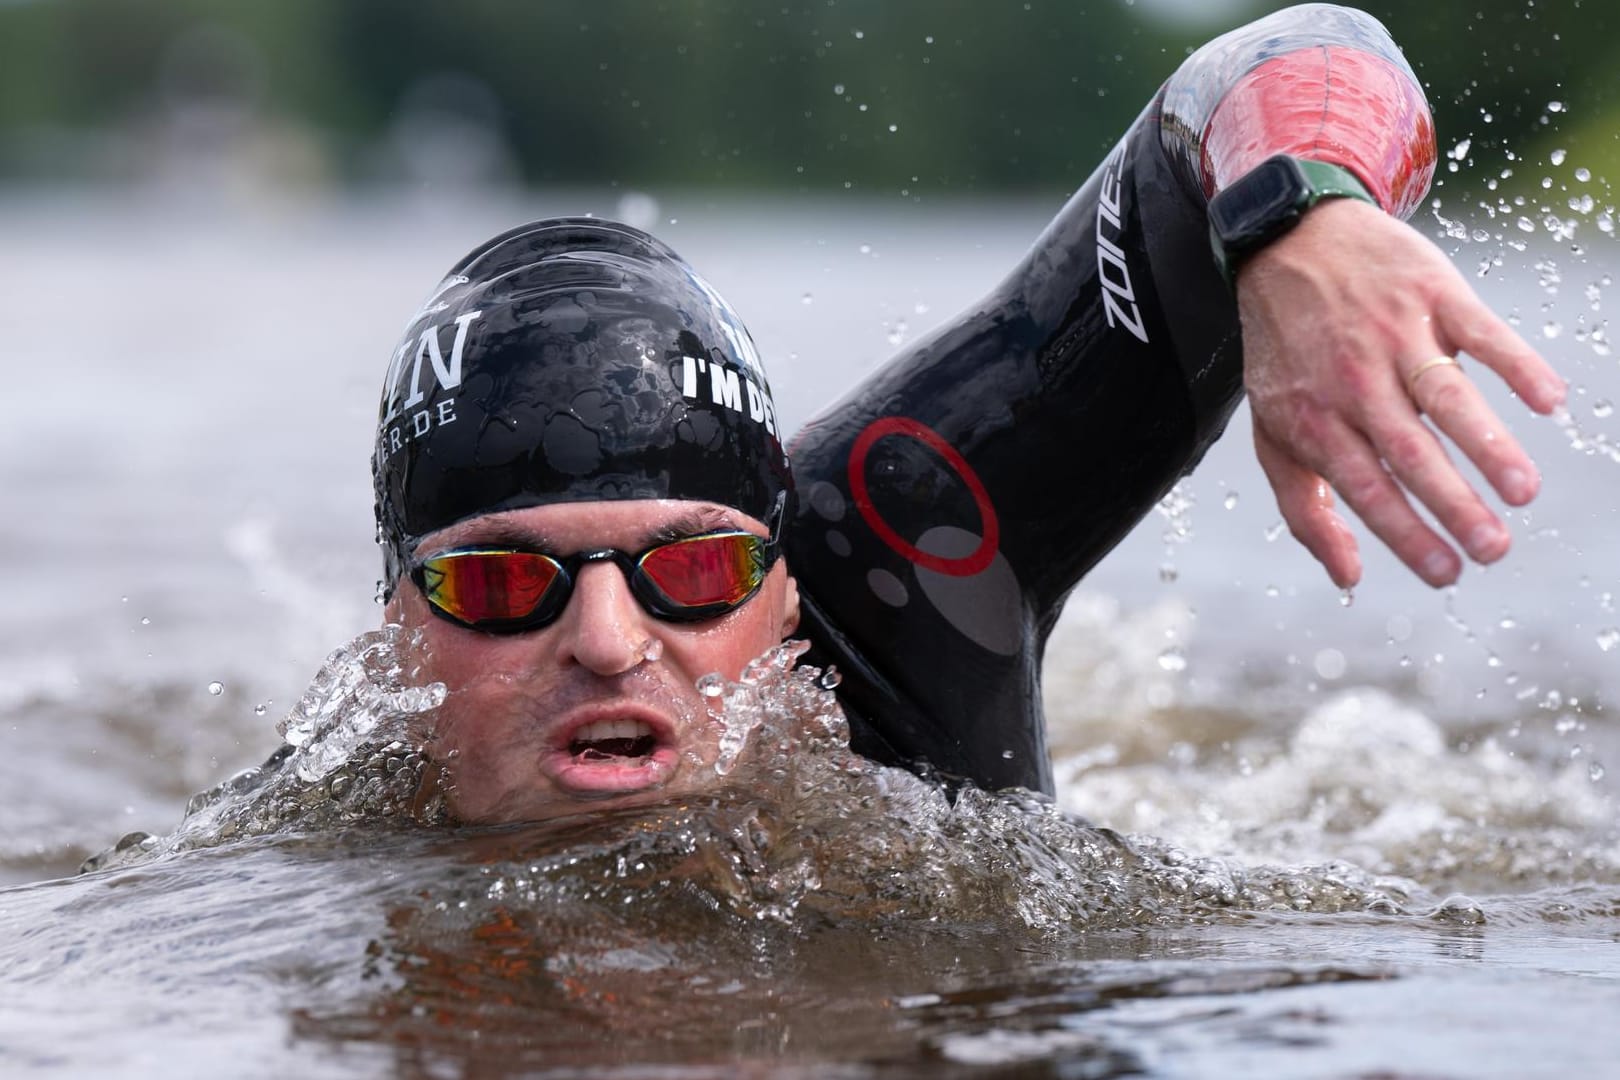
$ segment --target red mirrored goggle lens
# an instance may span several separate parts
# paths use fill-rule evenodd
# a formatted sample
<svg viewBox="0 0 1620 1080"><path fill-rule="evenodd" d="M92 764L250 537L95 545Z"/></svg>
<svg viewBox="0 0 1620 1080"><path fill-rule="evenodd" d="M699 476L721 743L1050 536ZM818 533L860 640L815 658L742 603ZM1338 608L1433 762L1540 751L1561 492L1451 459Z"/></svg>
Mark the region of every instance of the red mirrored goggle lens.
<svg viewBox="0 0 1620 1080"><path fill-rule="evenodd" d="M448 553L426 560L422 568L422 590L431 604L465 623L505 622L526 618L536 610L562 572L562 567L553 559L540 553L508 550L470 550Z"/></svg>
<svg viewBox="0 0 1620 1080"><path fill-rule="evenodd" d="M635 557L612 550L580 553L561 560L541 553L508 549L473 549L448 552L423 561L415 576L426 598L439 612L463 624L490 630L520 630L544 625L561 612L572 589L573 578L585 562L611 558L627 575L633 596L654 616L679 621L708 619L741 605L760 587L767 569L767 542L749 533L717 533L674 541L653 547Z"/></svg>
<svg viewBox="0 0 1620 1080"><path fill-rule="evenodd" d="M744 533L726 533L689 538L658 546L645 553L638 562L639 573L662 594L662 599L674 608L723 609L737 606L749 598L759 587L765 576L764 543L759 537Z"/></svg>

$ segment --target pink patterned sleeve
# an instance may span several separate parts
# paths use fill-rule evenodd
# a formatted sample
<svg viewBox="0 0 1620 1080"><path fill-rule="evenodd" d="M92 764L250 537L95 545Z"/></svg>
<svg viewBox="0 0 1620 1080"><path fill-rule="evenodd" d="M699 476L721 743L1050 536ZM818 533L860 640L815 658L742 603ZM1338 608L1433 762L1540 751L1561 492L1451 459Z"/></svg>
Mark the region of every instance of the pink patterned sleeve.
<svg viewBox="0 0 1620 1080"><path fill-rule="evenodd" d="M1329 4L1309 4L1286 9L1222 36L1195 52L1166 84L1161 113L1161 139L1184 179L1208 198L1273 154L1282 153L1337 164L1354 172L1387 212L1406 218L1418 207L1432 181L1437 158L1434 128L1427 103L1414 75L1381 23L1365 13Z"/></svg>

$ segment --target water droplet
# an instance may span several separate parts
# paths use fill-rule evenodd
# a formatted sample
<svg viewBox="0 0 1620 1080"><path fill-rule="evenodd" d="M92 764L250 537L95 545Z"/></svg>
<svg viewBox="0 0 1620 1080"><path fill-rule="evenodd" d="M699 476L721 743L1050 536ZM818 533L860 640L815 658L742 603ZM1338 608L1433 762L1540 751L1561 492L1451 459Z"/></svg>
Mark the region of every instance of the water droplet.
<svg viewBox="0 0 1620 1080"><path fill-rule="evenodd" d="M261 703L254 708L254 712L256 716L264 716L267 712L267 704Z"/></svg>
<svg viewBox="0 0 1620 1080"><path fill-rule="evenodd" d="M1562 327L1560 323L1556 321L1549 321L1542 327L1542 335L1548 339L1555 339L1561 335Z"/></svg>
<svg viewBox="0 0 1620 1080"><path fill-rule="evenodd" d="M149 617L145 617L143 616L140 621L140 625L145 626L150 625L151 621Z"/></svg>
<svg viewBox="0 0 1620 1080"><path fill-rule="evenodd" d="M859 247L859 253L863 255L870 255L872 251L871 245L862 243Z"/></svg>
<svg viewBox="0 0 1620 1080"><path fill-rule="evenodd" d="M1448 156L1456 161L1461 161L1466 158L1471 147L1471 139L1465 138L1457 143L1449 152Z"/></svg>
<svg viewBox="0 0 1620 1080"><path fill-rule="evenodd" d="M1566 158L1566 151L1560 147L1551 151L1549 158L1551 164L1555 166L1559 166L1563 164Z"/></svg>
<svg viewBox="0 0 1620 1080"><path fill-rule="evenodd" d="M1354 598L1353 588L1347 587L1340 590L1339 599L1340 606L1345 607L1353 606Z"/></svg>
<svg viewBox="0 0 1620 1080"><path fill-rule="evenodd" d="M1179 646L1171 646L1158 655L1158 664L1164 671L1177 672L1184 670L1187 665L1185 654Z"/></svg>
<svg viewBox="0 0 1620 1080"><path fill-rule="evenodd" d="M225 689L224 684L218 681L213 681L208 684L207 689L209 694L215 696L221 695Z"/></svg>
<svg viewBox="0 0 1620 1080"><path fill-rule="evenodd" d="M864 39L864 31L857 29L853 30L853 36L858 40Z"/></svg>
<svg viewBox="0 0 1620 1080"><path fill-rule="evenodd" d="M813 304L813 294L809 292L805 292L801 297L801 303L807 306Z"/></svg>
<svg viewBox="0 0 1620 1080"><path fill-rule="evenodd" d="M1599 762L1594 761L1589 764L1587 772L1590 781L1594 783L1599 782L1605 777L1606 773L1605 767Z"/></svg>
<svg viewBox="0 0 1620 1080"><path fill-rule="evenodd" d="M1515 618L1509 614L1505 614L1498 620L1498 625L1500 629L1508 630L1515 629L1518 625Z"/></svg>
<svg viewBox="0 0 1620 1080"><path fill-rule="evenodd" d="M1223 501L1223 505L1225 509L1232 510L1236 508L1239 503L1239 495L1235 492L1229 492L1225 497Z"/></svg>
<svg viewBox="0 0 1620 1080"><path fill-rule="evenodd" d="M726 680L717 673L711 673L703 676L696 681L696 688L704 697L717 698L725 692Z"/></svg>
<svg viewBox="0 0 1620 1080"><path fill-rule="evenodd" d="M1264 531L1264 537L1267 542L1274 542L1280 538L1285 532L1287 527L1285 521L1279 520Z"/></svg>
<svg viewBox="0 0 1620 1080"><path fill-rule="evenodd" d="M845 85L841 83L835 83L832 89L835 95L843 95L845 92Z"/></svg>
<svg viewBox="0 0 1620 1080"><path fill-rule="evenodd" d="M1596 635L1596 642L1602 651L1609 652L1620 646L1620 628L1609 627L1602 630Z"/></svg>
<svg viewBox="0 0 1620 1080"><path fill-rule="evenodd" d="M1335 680L1343 676L1347 669L1347 662L1345 656L1339 649L1328 648L1319 651L1314 658L1313 666L1317 674L1325 680Z"/></svg>
<svg viewBox="0 0 1620 1080"><path fill-rule="evenodd" d="M120 602L128 604L130 598L126 595L120 597Z"/></svg>
<svg viewBox="0 0 1620 1080"><path fill-rule="evenodd" d="M1593 416L1599 419L1606 419L1612 415L1614 410L1613 404L1608 399L1596 401L1592 407Z"/></svg>
<svg viewBox="0 0 1620 1080"><path fill-rule="evenodd" d="M661 657L664 650L664 644L660 638L649 638L644 645L641 654L644 661L651 663L658 661Z"/></svg>
<svg viewBox="0 0 1620 1080"><path fill-rule="evenodd" d="M888 126L888 131L891 133L896 133L898 130L898 124L894 123L890 123Z"/></svg>
<svg viewBox="0 0 1620 1080"><path fill-rule="evenodd" d="M1014 756L1014 752L1011 749L1002 751L1001 757L1005 760L1012 760Z"/></svg>
<svg viewBox="0 0 1620 1080"><path fill-rule="evenodd" d="M1565 105L1560 101L1555 100L1549 102L1547 106L1547 111L1554 113L1560 113L1564 111ZM1556 153L1562 153L1560 150Z"/></svg>
<svg viewBox="0 0 1620 1080"><path fill-rule="evenodd" d="M1166 562L1159 567L1159 579L1161 583L1168 584L1172 584L1178 580L1179 574L1174 565Z"/></svg>

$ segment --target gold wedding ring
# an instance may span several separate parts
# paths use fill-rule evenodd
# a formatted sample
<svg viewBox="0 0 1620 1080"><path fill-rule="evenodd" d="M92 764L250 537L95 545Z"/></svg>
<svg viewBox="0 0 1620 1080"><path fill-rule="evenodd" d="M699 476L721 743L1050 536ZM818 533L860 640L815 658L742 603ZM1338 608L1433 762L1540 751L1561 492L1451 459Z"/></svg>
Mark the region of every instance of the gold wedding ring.
<svg viewBox="0 0 1620 1080"><path fill-rule="evenodd" d="M1409 392L1415 395L1418 381L1427 373L1439 367L1449 366L1461 368L1461 363L1452 355L1440 355L1422 363L1412 370L1407 376Z"/></svg>

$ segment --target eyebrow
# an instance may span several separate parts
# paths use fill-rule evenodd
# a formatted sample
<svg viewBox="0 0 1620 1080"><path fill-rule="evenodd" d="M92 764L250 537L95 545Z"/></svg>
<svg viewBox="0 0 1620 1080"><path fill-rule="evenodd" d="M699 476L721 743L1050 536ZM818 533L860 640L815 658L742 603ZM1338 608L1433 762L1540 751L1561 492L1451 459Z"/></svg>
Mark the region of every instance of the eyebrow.
<svg viewBox="0 0 1620 1080"><path fill-rule="evenodd" d="M552 555L559 555L559 545L543 531L514 522L485 518L465 524L465 532L458 530L433 545L442 551L467 547L509 547L533 550ZM699 507L683 513L642 533L632 550L641 550L651 546L719 530L746 530L728 509L720 507Z"/></svg>

